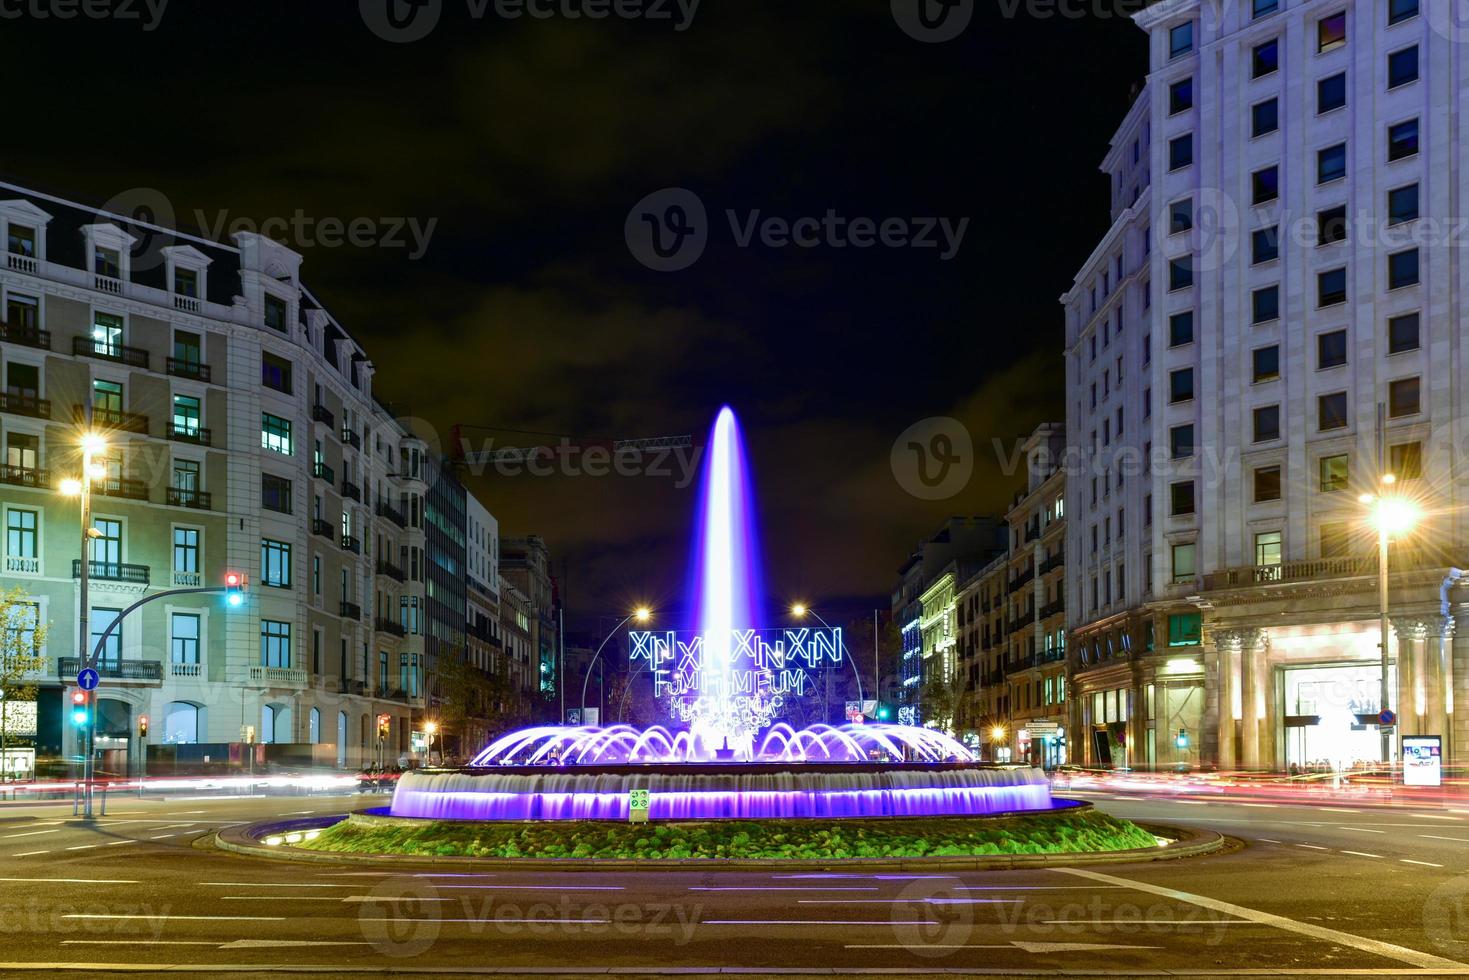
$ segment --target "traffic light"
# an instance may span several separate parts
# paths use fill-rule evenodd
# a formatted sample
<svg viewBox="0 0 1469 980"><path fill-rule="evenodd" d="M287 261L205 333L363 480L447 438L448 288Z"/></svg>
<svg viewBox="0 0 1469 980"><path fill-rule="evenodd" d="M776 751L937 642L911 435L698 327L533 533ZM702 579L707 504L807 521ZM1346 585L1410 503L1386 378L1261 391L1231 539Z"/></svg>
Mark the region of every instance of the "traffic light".
<svg viewBox="0 0 1469 980"><path fill-rule="evenodd" d="M391 715L384 713L377 716L377 733L380 740L387 740L390 734Z"/></svg>
<svg viewBox="0 0 1469 980"><path fill-rule="evenodd" d="M232 607L239 607L243 605L245 598L244 593L248 586L248 578L242 572L228 571L225 575L226 599L228 605Z"/></svg>
<svg viewBox="0 0 1469 980"><path fill-rule="evenodd" d="M149 719L147 715L143 715L139 717L138 729L139 739L145 739L148 734Z"/></svg>
<svg viewBox="0 0 1469 980"><path fill-rule="evenodd" d="M1178 732L1175 740L1177 748L1184 749L1188 749L1190 740L1188 732L1186 728L1181 728Z"/></svg>
<svg viewBox="0 0 1469 980"><path fill-rule="evenodd" d="M72 710L72 724L79 728L86 728L89 720L88 697L85 691L79 689L72 692L71 696Z"/></svg>

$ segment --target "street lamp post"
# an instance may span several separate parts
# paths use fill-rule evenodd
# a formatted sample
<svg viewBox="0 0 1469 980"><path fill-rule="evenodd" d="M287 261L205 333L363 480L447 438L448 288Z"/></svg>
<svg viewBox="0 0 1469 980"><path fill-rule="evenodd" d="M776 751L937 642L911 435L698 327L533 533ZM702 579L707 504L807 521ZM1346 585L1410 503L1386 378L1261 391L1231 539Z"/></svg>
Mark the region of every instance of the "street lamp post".
<svg viewBox="0 0 1469 980"><path fill-rule="evenodd" d="M1388 710L1391 685L1389 599L1389 543L1392 536L1407 534L1418 520L1418 508L1413 502L1400 495L1391 494L1388 489L1396 483L1394 473L1383 473L1377 494L1365 493L1358 500L1369 509L1369 521L1376 527L1378 538L1378 597L1380 628L1380 711ZM1392 736L1389 726L1379 723L1383 763L1392 766ZM1398 694L1399 701L1412 694L1399 689ZM1400 703L1397 710L1400 715L1404 706ZM1399 665L1399 685L1401 685L1401 669Z"/></svg>
<svg viewBox="0 0 1469 980"><path fill-rule="evenodd" d="M792 605L790 609L791 614L797 618L803 618L808 614L816 618L824 628L831 629L830 625L825 621L823 617L812 608L804 603L799 602ZM851 662L852 667L857 686L859 708L863 697L863 689L860 674L855 662L847 651L844 639L841 644L844 658ZM827 674L829 690L829 671Z"/></svg>
<svg viewBox="0 0 1469 980"><path fill-rule="evenodd" d="M87 433L81 438L82 463L80 477L64 480L59 488L64 495L78 497L80 506L80 531L81 549L78 578L80 595L78 637L79 663L85 667L89 662L89 639L88 622L90 555L90 543L95 534L91 526L91 486L93 478L102 474L94 471L94 457L107 449L105 439L93 433ZM87 720L82 738L84 798L84 816L89 819L93 816L92 782L94 736L97 698L94 691L87 691L84 704Z"/></svg>
<svg viewBox="0 0 1469 980"><path fill-rule="evenodd" d="M641 623L648 621L653 613L646 607L639 607L620 621L607 635L599 645L592 658L585 669L583 686L580 699L581 717L585 719L586 698L592 667L596 665L603 649L613 636L617 634L629 621L636 619ZM565 724L566 719L564 713L560 723ZM603 720L599 718L599 723Z"/></svg>

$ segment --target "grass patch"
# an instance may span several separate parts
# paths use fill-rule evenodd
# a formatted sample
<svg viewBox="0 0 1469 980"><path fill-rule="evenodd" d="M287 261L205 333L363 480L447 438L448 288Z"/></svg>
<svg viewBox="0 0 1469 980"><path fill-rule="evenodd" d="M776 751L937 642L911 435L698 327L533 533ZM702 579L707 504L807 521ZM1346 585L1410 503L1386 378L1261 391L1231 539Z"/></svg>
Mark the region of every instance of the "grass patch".
<svg viewBox="0 0 1469 980"><path fill-rule="evenodd" d="M780 859L806 860L1069 853L1111 851L1155 846L1155 837L1130 822L1091 809L1045 816L1026 815L1002 818L904 818L852 821L824 820L765 820L636 824L574 821L500 822L422 821L407 825L382 825L349 819L330 828L301 848L332 852L499 858L626 859Z"/></svg>

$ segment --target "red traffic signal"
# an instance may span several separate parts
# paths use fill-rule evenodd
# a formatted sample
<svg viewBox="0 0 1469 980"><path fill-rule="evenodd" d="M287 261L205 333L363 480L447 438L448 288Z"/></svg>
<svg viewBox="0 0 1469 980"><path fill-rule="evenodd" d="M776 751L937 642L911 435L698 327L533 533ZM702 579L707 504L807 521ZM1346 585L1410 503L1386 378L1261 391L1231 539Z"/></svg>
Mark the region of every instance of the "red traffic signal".
<svg viewBox="0 0 1469 980"><path fill-rule="evenodd" d="M235 571L227 571L225 575L226 600L228 604L233 607L241 606L244 601L244 591L249 583L245 574Z"/></svg>
<svg viewBox="0 0 1469 980"><path fill-rule="evenodd" d="M241 580L241 575L236 572L227 572L225 578L226 587L235 588L239 587Z"/></svg>
<svg viewBox="0 0 1469 980"><path fill-rule="evenodd" d="M75 689L71 695L71 702L75 705L86 705L88 698L86 692L80 689Z"/></svg>

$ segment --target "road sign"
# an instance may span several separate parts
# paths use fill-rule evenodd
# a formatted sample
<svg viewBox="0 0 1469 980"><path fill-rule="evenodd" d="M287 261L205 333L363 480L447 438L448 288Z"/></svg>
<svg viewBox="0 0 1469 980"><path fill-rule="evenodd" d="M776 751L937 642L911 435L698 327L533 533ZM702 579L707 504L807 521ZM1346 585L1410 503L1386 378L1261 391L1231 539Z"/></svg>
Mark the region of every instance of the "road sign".
<svg viewBox="0 0 1469 980"><path fill-rule="evenodd" d="M1059 723L1047 721L1035 721L1026 723L1025 727L1033 737L1042 736L1049 736L1057 734L1059 730Z"/></svg>
<svg viewBox="0 0 1469 980"><path fill-rule="evenodd" d="M648 822L650 806L650 791L646 789L634 789L629 791L629 822Z"/></svg>
<svg viewBox="0 0 1469 980"><path fill-rule="evenodd" d="M88 667L80 670L77 676L77 683L80 688L85 691L90 691L94 690L98 687L100 680L100 674L96 669Z"/></svg>
<svg viewBox="0 0 1469 980"><path fill-rule="evenodd" d="M1384 708L1378 716L1378 721L1381 726L1391 726L1395 724L1396 720L1396 715L1391 709Z"/></svg>

